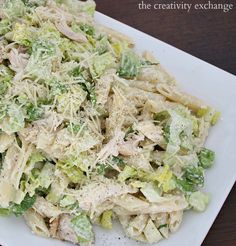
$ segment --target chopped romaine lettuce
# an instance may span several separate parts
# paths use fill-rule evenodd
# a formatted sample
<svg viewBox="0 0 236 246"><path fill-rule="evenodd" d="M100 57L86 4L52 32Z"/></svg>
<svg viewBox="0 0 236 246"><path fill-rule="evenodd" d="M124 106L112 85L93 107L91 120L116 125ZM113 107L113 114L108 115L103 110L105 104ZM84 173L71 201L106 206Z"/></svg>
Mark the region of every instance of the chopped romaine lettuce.
<svg viewBox="0 0 236 246"><path fill-rule="evenodd" d="M59 59L61 55L57 52L57 48L56 43L51 40L38 39L33 43L32 48L32 52L29 60L26 67L26 71L31 75L40 78L47 79L51 77L52 65L52 60L58 55L57 59Z"/></svg>
<svg viewBox="0 0 236 246"><path fill-rule="evenodd" d="M213 165L215 158L215 152L206 148L204 148L199 152L198 156L200 164L200 166L204 168L204 169L209 168Z"/></svg>
<svg viewBox="0 0 236 246"><path fill-rule="evenodd" d="M25 24L17 23L15 23L13 27L12 34L11 32L12 37L11 39L18 44L26 46L31 46L35 38L35 35L32 29L33 28L31 28Z"/></svg>
<svg viewBox="0 0 236 246"><path fill-rule="evenodd" d="M1 217L10 216L11 214L11 213L10 209L6 208L0 208L0 215Z"/></svg>
<svg viewBox="0 0 236 246"><path fill-rule="evenodd" d="M99 54L100 55L101 55L106 52L108 51L109 42L107 37L105 36L102 37L97 41L96 46L96 50Z"/></svg>
<svg viewBox="0 0 236 246"><path fill-rule="evenodd" d="M55 165L51 164L52 163L47 162L43 167L38 177L41 188L42 187L47 189L50 186L54 179Z"/></svg>
<svg viewBox="0 0 236 246"><path fill-rule="evenodd" d="M12 79L13 79L13 73L9 68L2 64L0 66L0 95L4 95L8 90L9 86L10 87Z"/></svg>
<svg viewBox="0 0 236 246"><path fill-rule="evenodd" d="M206 208L209 202L209 195L203 193L199 191L192 193L189 198L189 203L193 208L195 210L199 212L201 212L205 211Z"/></svg>
<svg viewBox="0 0 236 246"><path fill-rule="evenodd" d="M118 181L123 182L130 178L131 178L137 175L137 173L135 169L131 167L126 165L123 171L119 174L118 179Z"/></svg>
<svg viewBox="0 0 236 246"><path fill-rule="evenodd" d="M158 177L156 179L159 183L159 187L161 187L165 193L166 192L167 192L174 189L175 187L175 183L173 179L172 180L173 176L173 175L168 165L165 165L163 169L162 169L160 174L156 176Z"/></svg>
<svg viewBox="0 0 236 246"><path fill-rule="evenodd" d="M46 159L40 152L36 151L34 152L33 152L29 158L27 165L35 164L35 163L44 161Z"/></svg>
<svg viewBox="0 0 236 246"><path fill-rule="evenodd" d="M169 119L170 117L170 115L167 110L159 112L155 114L154 115L154 119L158 124Z"/></svg>
<svg viewBox="0 0 236 246"><path fill-rule="evenodd" d="M81 126L82 125L71 123L73 122L69 122L67 127L68 131L72 134L78 134L79 130L80 132Z"/></svg>
<svg viewBox="0 0 236 246"><path fill-rule="evenodd" d="M26 118L28 122L32 122L40 119L41 118L42 118L43 113L43 109L39 107L37 107L31 103L27 105L26 110L27 114Z"/></svg>
<svg viewBox="0 0 236 246"><path fill-rule="evenodd" d="M60 201L60 206L63 207L67 207L72 205L76 203L76 198L72 196L68 195L64 196Z"/></svg>
<svg viewBox="0 0 236 246"><path fill-rule="evenodd" d="M210 107L206 107L208 108L203 108L198 111L197 114L198 117L203 117L205 121L209 122L212 124L210 125L215 125L217 123L221 116L221 113Z"/></svg>
<svg viewBox="0 0 236 246"><path fill-rule="evenodd" d="M94 27L86 23L81 23L83 24L79 24L81 25L79 26L82 31L86 34L93 37L95 35L95 31Z"/></svg>
<svg viewBox="0 0 236 246"><path fill-rule="evenodd" d="M36 196L32 196L32 197L27 193L23 201L19 204L12 204L10 207L11 214L12 213L16 215L16 216L20 216L26 212L26 211L32 207L36 200Z"/></svg>
<svg viewBox="0 0 236 246"><path fill-rule="evenodd" d="M160 189L152 183L146 183L145 186L140 189L140 190L150 203L151 202L156 202L160 201L161 193Z"/></svg>
<svg viewBox="0 0 236 246"><path fill-rule="evenodd" d="M0 22L0 35L4 35L9 32L11 31L12 24L10 20L8 19L2 19Z"/></svg>
<svg viewBox="0 0 236 246"><path fill-rule="evenodd" d="M112 229L112 214L113 214L111 210L107 210L105 211L104 211L101 217L101 221L100 222L103 228L108 229Z"/></svg>
<svg viewBox="0 0 236 246"><path fill-rule="evenodd" d="M185 172L182 178L181 179L177 179L176 182L177 183L179 188L184 191L187 192L191 192L196 191L197 187L202 186L203 186L204 182L204 173L203 168L199 167L190 166L185 169Z"/></svg>
<svg viewBox="0 0 236 246"><path fill-rule="evenodd" d="M64 162L58 162L57 165L58 168L68 177L70 181L74 183L78 183L82 181L85 177L83 173L80 168L74 165L70 162L62 163Z"/></svg>
<svg viewBox="0 0 236 246"><path fill-rule="evenodd" d="M171 116L171 122L169 126L168 127L168 142L166 151L165 155L165 159L164 162L169 160L167 159L170 158L176 154L177 154L180 149L181 141L181 134L184 134L187 138L191 139L192 138L192 134L193 128L192 121L182 116L175 111L174 110L170 110L168 111Z"/></svg>
<svg viewBox="0 0 236 246"><path fill-rule="evenodd" d="M2 124L2 130L8 134L11 134L19 131L24 128L25 122L24 123L25 117L23 110L19 106L15 104L12 104L8 106L7 111L7 116Z"/></svg>
<svg viewBox="0 0 236 246"><path fill-rule="evenodd" d="M115 61L111 53L108 52L101 55L98 55L93 58L92 65L90 66L90 70L91 74L94 78L99 77L104 73L106 69L111 68L109 67L114 66Z"/></svg>
<svg viewBox="0 0 236 246"><path fill-rule="evenodd" d="M57 0L58 5L59 4L62 4L66 6L69 10L71 12L75 14L77 14L79 12L83 12L91 16L93 16L95 12L96 5L94 1L90 0L85 1L69 0Z"/></svg>
<svg viewBox="0 0 236 246"><path fill-rule="evenodd" d="M81 243L91 243L94 239L94 234L92 228L92 226L88 218L85 214L80 214L71 220L72 226L78 238L78 241Z"/></svg>
<svg viewBox="0 0 236 246"><path fill-rule="evenodd" d="M204 172L202 168L200 167L190 167L192 166L188 167L187 166L184 176L188 181L191 184L198 186L202 186L204 183Z"/></svg>
<svg viewBox="0 0 236 246"><path fill-rule="evenodd" d="M128 79L132 79L138 75L141 67L141 63L140 59L133 51L129 50L122 52L120 66L118 70L118 75L121 77Z"/></svg>
<svg viewBox="0 0 236 246"><path fill-rule="evenodd" d="M26 12L26 7L23 2L24 1L18 0L6 0L3 5L2 10L6 17L10 19L14 19L20 17L22 17Z"/></svg>
<svg viewBox="0 0 236 246"><path fill-rule="evenodd" d="M216 111L211 120L211 124L214 125L218 122L221 116L221 113L218 111Z"/></svg>

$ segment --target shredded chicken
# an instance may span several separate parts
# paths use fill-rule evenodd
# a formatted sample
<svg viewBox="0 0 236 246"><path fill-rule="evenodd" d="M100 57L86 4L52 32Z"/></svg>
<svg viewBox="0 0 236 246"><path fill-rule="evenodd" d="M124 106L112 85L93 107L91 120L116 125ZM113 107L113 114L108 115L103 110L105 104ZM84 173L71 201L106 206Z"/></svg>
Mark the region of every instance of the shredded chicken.
<svg viewBox="0 0 236 246"><path fill-rule="evenodd" d="M62 21L60 22L56 22L55 25L58 30L64 35L70 39L78 42L86 42L87 40L87 38L81 33L77 33L73 32L71 28L67 25L66 21Z"/></svg>
<svg viewBox="0 0 236 246"><path fill-rule="evenodd" d="M55 218L59 216L59 215L63 213L63 211L46 200L42 197L38 197L33 207L41 216L51 218Z"/></svg>
<svg viewBox="0 0 236 246"><path fill-rule="evenodd" d="M139 122L135 127L136 129L142 133L148 138L154 142L157 143L163 143L163 135L161 127L157 126L156 127L152 121L141 121L143 122Z"/></svg>
<svg viewBox="0 0 236 246"><path fill-rule="evenodd" d="M123 142L118 144L118 151L121 155L126 156L132 156L137 154L140 153L141 149L138 146L140 142L144 140L144 137L142 136L134 136L133 138L127 141L123 141Z"/></svg>
<svg viewBox="0 0 236 246"><path fill-rule="evenodd" d="M8 59L9 59L11 65L9 66L12 70L16 72L15 79L16 80L20 80L22 78L24 71L25 68L28 62L29 55L27 54L19 53L19 51L17 49L13 48L8 55Z"/></svg>

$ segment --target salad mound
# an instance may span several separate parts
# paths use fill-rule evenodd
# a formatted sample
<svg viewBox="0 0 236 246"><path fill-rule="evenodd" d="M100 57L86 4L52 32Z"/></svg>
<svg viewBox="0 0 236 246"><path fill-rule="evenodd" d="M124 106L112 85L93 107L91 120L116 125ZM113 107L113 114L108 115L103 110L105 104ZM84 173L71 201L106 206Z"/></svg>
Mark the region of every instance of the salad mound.
<svg viewBox="0 0 236 246"><path fill-rule="evenodd" d="M205 210L209 201L209 196L200 190L204 184L205 171L214 164L215 153L204 146L210 127L216 123L220 116L218 112L199 99L184 92L179 88L174 78L166 72L157 60L150 53L145 52L141 55L134 50L134 42L128 37L94 21L95 5L94 1L60 0L6 0L0 2L0 216L22 216L33 232L41 236L50 237L75 243L91 245L96 241L92 225L97 224L108 230L112 229L113 220L118 220L128 236L132 239L148 243L155 243L166 238L180 227L184 211L191 209L201 212Z"/></svg>

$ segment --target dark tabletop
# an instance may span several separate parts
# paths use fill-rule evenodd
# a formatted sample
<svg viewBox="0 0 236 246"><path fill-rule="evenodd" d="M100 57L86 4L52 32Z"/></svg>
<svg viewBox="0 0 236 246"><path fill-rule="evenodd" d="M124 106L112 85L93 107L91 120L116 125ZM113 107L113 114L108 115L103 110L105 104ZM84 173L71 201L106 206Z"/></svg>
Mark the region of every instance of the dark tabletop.
<svg viewBox="0 0 236 246"><path fill-rule="evenodd" d="M216 0L211 2L228 3L234 3L234 9L227 13L219 10L193 11L188 12L177 10L138 10L138 3L142 0L97 0L97 10L105 14L155 37L204 60L231 73L236 74L236 4L235 0L227 1L222 0L218 1ZM236 186L234 186L221 211L202 245L205 246L236 246ZM190 0L184 2L193 3L202 3L208 1L200 0ZM148 2L152 3L157 2L168 2L167 0L163 1L153 0L145 0L144 2Z"/></svg>

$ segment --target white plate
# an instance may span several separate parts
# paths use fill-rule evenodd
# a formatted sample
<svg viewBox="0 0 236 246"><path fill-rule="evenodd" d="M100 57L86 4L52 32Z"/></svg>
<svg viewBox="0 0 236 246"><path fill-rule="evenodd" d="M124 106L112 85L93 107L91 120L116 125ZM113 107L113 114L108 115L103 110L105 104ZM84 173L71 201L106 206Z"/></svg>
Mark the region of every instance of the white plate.
<svg viewBox="0 0 236 246"><path fill-rule="evenodd" d="M128 35L133 38L136 43L138 50L151 50L160 61L165 68L173 74L185 90L201 98L222 112L222 120L212 130L206 145L217 153L217 157L215 165L211 170L207 171L205 187L205 190L211 194L211 202L206 212L202 213L189 212L185 214L182 225L179 231L171 235L169 239L161 242L157 245L164 246L199 246L202 242L221 208L236 179L236 156L235 152L236 140L236 77L201 60L190 55L167 44L132 28L100 13L96 13L96 20L100 23L115 29ZM60 246L71 245L66 243L54 240L41 238L33 235L21 219L13 218L0 218L0 243L4 246L42 246ZM142 245L125 237L120 227L116 225L112 231L107 232L99 228L96 228L96 246L126 246Z"/></svg>

